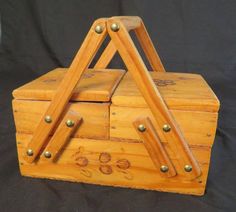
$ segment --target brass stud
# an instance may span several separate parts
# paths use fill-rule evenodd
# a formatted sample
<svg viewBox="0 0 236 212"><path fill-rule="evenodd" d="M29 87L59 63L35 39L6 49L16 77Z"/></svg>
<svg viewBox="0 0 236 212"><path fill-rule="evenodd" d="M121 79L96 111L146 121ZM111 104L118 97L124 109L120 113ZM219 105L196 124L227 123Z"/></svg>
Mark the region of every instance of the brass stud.
<svg viewBox="0 0 236 212"><path fill-rule="evenodd" d="M74 125L74 121L69 119L69 120L66 121L66 123L67 127L73 127Z"/></svg>
<svg viewBox="0 0 236 212"><path fill-rule="evenodd" d="M192 170L192 166L190 165L185 165L184 169L185 169L186 172L191 172Z"/></svg>
<svg viewBox="0 0 236 212"><path fill-rule="evenodd" d="M103 27L99 25L98 24L95 28L95 32L99 34L101 34L103 31Z"/></svg>
<svg viewBox="0 0 236 212"><path fill-rule="evenodd" d="M170 125L166 124L164 124L163 127L163 131L165 132L169 132L171 129Z"/></svg>
<svg viewBox="0 0 236 212"><path fill-rule="evenodd" d="M116 23L111 24L111 27L110 27L112 31L117 32L120 28L118 24Z"/></svg>
<svg viewBox="0 0 236 212"><path fill-rule="evenodd" d="M44 117L46 118L44 119L46 123L51 123L52 122L52 118L48 115Z"/></svg>
<svg viewBox="0 0 236 212"><path fill-rule="evenodd" d="M144 132L146 129L146 127L142 124L141 123L138 127L138 129L140 132Z"/></svg>
<svg viewBox="0 0 236 212"><path fill-rule="evenodd" d="M164 165L163 164L160 168L161 172L164 172L162 173L168 172L169 169L168 166Z"/></svg>
<svg viewBox="0 0 236 212"><path fill-rule="evenodd" d="M28 149L26 153L28 156L33 156L33 150L32 149Z"/></svg>
<svg viewBox="0 0 236 212"><path fill-rule="evenodd" d="M45 158L51 158L51 153L49 151L45 151L44 154Z"/></svg>

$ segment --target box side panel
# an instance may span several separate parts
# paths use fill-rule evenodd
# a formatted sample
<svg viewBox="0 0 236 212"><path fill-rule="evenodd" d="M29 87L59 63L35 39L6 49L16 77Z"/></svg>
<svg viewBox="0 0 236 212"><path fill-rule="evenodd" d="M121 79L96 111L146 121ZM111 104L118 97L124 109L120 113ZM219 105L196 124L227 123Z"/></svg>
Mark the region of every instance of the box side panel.
<svg viewBox="0 0 236 212"><path fill-rule="evenodd" d="M188 142L190 146L212 146L215 136L216 129L217 123L218 113L212 112L191 111L175 110L170 110L184 136ZM161 135L163 134L162 129L158 128L152 115L150 109L146 108L123 107L111 105L110 114L110 136L112 140L130 140L130 142L141 142L141 141L135 129L134 130L133 122L139 117L150 117L151 120L156 128L157 131L160 136L162 142L167 142L164 136Z"/></svg>
<svg viewBox="0 0 236 212"><path fill-rule="evenodd" d="M195 147L191 147L192 151L199 163L202 173L200 177L192 181L186 181L181 173L174 177L170 178L162 177L152 162L143 144L139 143L119 142L107 140L101 140L83 139L75 138L71 139L56 161L52 163L42 162L40 159L34 163L30 164L25 162L22 156L24 153L25 148L32 136L24 134L17 134L17 146L21 173L26 176L64 180L97 184L106 185L126 187L147 189L179 193L188 194L201 195L204 193L208 172L211 148ZM178 165L178 159L170 156L172 160L178 170L182 169Z"/></svg>
<svg viewBox="0 0 236 212"><path fill-rule="evenodd" d="M79 113L83 120L81 125L75 132L73 136L83 138L105 139L109 139L109 111L110 103L86 103L74 102L69 104L68 109L74 110L74 111ZM40 120L46 111L50 103L49 101L41 101L13 100L13 107L16 129L18 133L33 134L34 131L39 123Z"/></svg>

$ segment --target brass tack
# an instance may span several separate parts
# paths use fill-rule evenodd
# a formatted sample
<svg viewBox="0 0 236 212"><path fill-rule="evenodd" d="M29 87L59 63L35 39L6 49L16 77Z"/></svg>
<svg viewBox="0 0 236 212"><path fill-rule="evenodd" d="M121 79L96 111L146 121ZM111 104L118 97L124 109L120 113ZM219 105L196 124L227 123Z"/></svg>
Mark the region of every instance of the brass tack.
<svg viewBox="0 0 236 212"><path fill-rule="evenodd" d="M69 119L69 120L66 121L66 123L67 127L73 127L74 125L74 121Z"/></svg>
<svg viewBox="0 0 236 212"><path fill-rule="evenodd" d="M111 28L112 31L117 32L120 28L118 24L116 23L112 23L110 28Z"/></svg>
<svg viewBox="0 0 236 212"><path fill-rule="evenodd" d="M99 34L101 34L103 31L103 27L99 25L98 24L95 28L95 32Z"/></svg>
<svg viewBox="0 0 236 212"><path fill-rule="evenodd" d="M45 122L47 123L51 123L52 121L52 120L51 116L47 115L46 117L45 115Z"/></svg>
<svg viewBox="0 0 236 212"><path fill-rule="evenodd" d="M169 169L168 166L164 165L163 164L160 168L161 172L164 172L162 173L168 172Z"/></svg>
<svg viewBox="0 0 236 212"><path fill-rule="evenodd" d="M170 125L166 124L164 124L163 127L163 131L165 132L169 132L171 129Z"/></svg>
<svg viewBox="0 0 236 212"><path fill-rule="evenodd" d="M146 129L146 127L142 124L141 123L138 127L138 129L140 132L144 132Z"/></svg>
<svg viewBox="0 0 236 212"><path fill-rule="evenodd" d="M51 153L49 151L45 151L44 154L45 158L51 158Z"/></svg>
<svg viewBox="0 0 236 212"><path fill-rule="evenodd" d="M26 153L28 156L33 156L33 150L32 149L28 149Z"/></svg>
<svg viewBox="0 0 236 212"><path fill-rule="evenodd" d="M192 166L190 165L185 165L184 169L185 169L186 172L191 172L192 170Z"/></svg>

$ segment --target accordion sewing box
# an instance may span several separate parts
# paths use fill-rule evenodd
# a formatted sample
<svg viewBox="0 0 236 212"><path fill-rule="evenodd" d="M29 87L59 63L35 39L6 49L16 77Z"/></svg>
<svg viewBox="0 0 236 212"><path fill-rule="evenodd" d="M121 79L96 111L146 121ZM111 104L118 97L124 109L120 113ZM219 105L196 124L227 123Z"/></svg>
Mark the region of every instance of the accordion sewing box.
<svg viewBox="0 0 236 212"><path fill-rule="evenodd" d="M19 163L21 174L25 176L36 177L123 187L146 189L196 195L203 195L205 190L209 167L211 152L216 130L219 106L219 102L214 93L202 77L197 74L166 72L143 23L139 17L120 16L122 17L103 18L96 20L93 24L72 63L69 68L58 68L13 91L13 107ZM152 70L148 71L129 33L133 29L150 64ZM120 55L125 65L128 70L112 69L107 69L108 64L116 53ZM88 68L92 60L106 37L110 37L110 41L93 68Z"/></svg>

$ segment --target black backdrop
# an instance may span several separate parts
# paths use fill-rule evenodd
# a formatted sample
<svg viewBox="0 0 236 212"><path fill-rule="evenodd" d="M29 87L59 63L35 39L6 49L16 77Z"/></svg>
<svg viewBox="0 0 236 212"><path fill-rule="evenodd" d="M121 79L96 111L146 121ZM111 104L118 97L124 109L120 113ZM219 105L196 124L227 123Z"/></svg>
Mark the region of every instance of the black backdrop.
<svg viewBox="0 0 236 212"><path fill-rule="evenodd" d="M148 1L140 0L35 0L7 0L1 2L0 7L2 34L0 50L0 211L119 211L235 211L236 201L236 112L236 73L236 0L152 0ZM192 72L202 74L218 96L221 102L221 107L216 139L211 159L211 164L206 195L202 197L189 196L149 191L127 189L36 179L21 177L18 168L14 133L15 131L11 109L11 93L13 89L56 67L69 65L94 19L113 15L138 15L142 17L147 27L167 70L178 72ZM111 66L122 66L117 58Z"/></svg>

